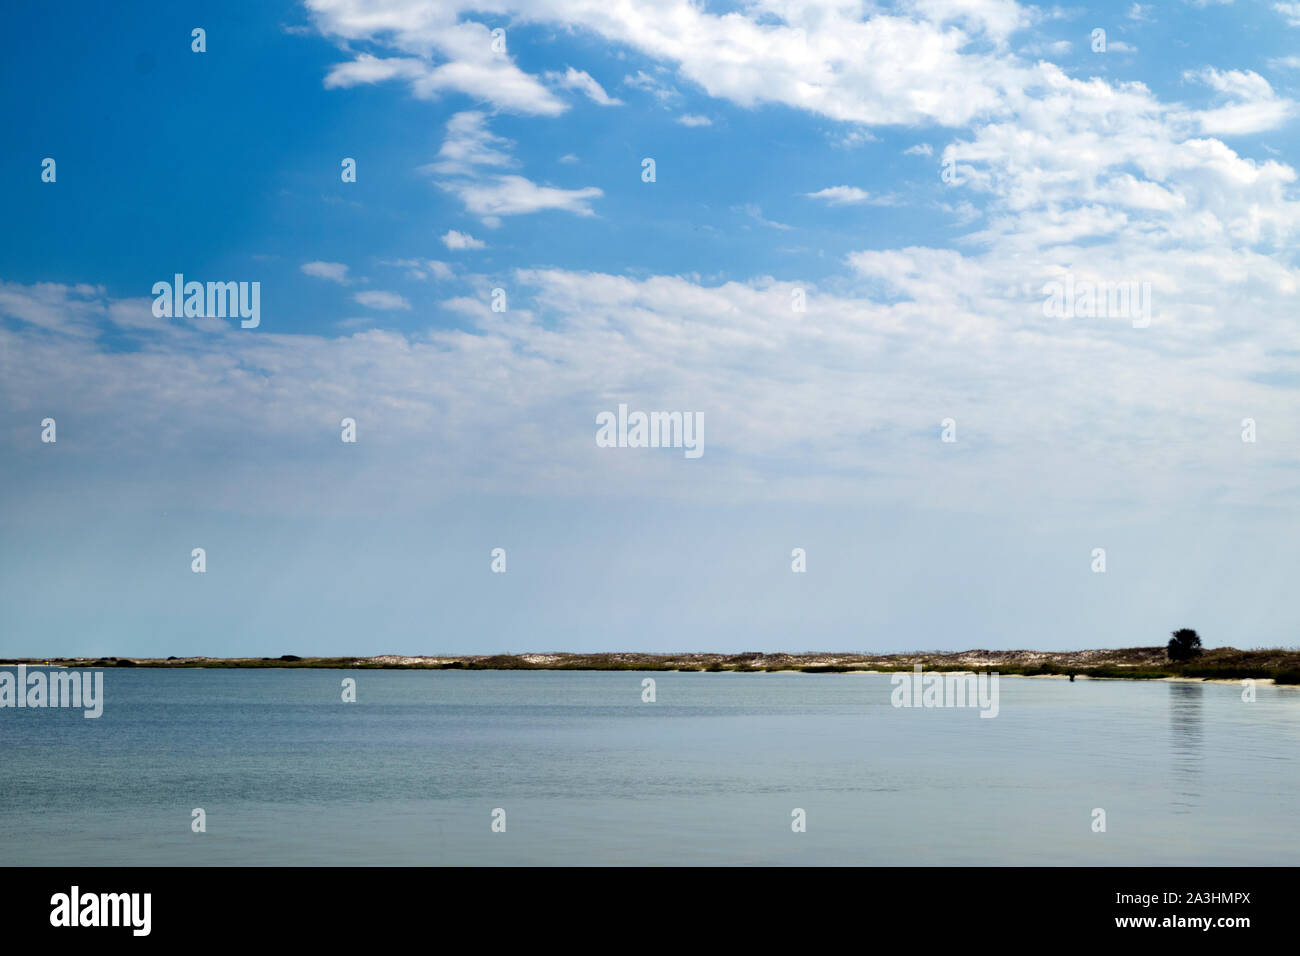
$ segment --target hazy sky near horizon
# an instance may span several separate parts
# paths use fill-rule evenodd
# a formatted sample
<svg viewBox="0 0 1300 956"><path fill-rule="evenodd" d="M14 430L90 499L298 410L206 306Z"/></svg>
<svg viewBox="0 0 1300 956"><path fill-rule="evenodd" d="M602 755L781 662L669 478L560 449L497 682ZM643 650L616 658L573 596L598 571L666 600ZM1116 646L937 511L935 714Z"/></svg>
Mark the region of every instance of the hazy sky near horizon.
<svg viewBox="0 0 1300 956"><path fill-rule="evenodd" d="M665 0L310 0L306 3L16 6L0 39L0 95L7 133L0 178L7 227L0 249L0 655L497 653L502 651L1069 648L1163 643L1175 627L1197 627L1209 645L1297 646L1300 494L1300 185L1300 4L1240 1L1034 6L1006 0L764 0L740 4ZM261 323L155 315L153 286L180 273L189 281L259 282ZM619 407L703 415L702 456L674 448L597 448L596 415ZM1078 295L1135 290L1127 311L1087 310ZM1064 285L1075 291L1070 315L1045 307ZM492 573L492 549L506 549L507 572ZM792 572L793 548L806 549L807 572ZM341 441L342 419L356 420L356 443Z"/></svg>

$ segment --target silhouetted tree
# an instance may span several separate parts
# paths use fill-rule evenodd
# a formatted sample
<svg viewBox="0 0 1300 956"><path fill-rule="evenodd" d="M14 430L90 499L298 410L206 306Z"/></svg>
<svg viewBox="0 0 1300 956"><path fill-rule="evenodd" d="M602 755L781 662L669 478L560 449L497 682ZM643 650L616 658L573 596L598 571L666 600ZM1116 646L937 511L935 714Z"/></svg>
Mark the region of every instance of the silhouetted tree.
<svg viewBox="0 0 1300 956"><path fill-rule="evenodd" d="M1185 662L1201 655L1202 651L1201 640L1196 631L1184 628L1173 632L1167 647L1168 656L1171 661L1178 662Z"/></svg>

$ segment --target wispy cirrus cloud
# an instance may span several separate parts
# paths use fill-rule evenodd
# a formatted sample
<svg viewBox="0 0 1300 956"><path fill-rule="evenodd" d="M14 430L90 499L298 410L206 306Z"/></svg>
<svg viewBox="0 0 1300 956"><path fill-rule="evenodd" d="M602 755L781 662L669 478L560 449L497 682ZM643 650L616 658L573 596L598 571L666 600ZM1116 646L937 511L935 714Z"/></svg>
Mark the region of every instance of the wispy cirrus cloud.
<svg viewBox="0 0 1300 956"><path fill-rule="evenodd" d="M300 268L301 272L309 276L323 279L340 284L346 284L350 281L349 276L349 267L345 264L333 262L317 261L311 261L302 264Z"/></svg>
<svg viewBox="0 0 1300 956"><path fill-rule="evenodd" d="M353 298L357 303L368 308L390 311L395 310L409 310L412 304L399 294L390 291L374 290L367 290L355 294Z"/></svg>
<svg viewBox="0 0 1300 956"><path fill-rule="evenodd" d="M594 216L590 201L603 195L603 191L596 187L568 189L538 184L520 175L503 171L517 164L509 150L513 144L488 130L486 115L476 110L457 113L448 121L444 141L434 162L423 167L423 171L434 176L438 187L456 196L470 213L479 216L482 222L490 227L499 226L501 217L548 211L564 211L580 216Z"/></svg>
<svg viewBox="0 0 1300 956"><path fill-rule="evenodd" d="M563 73L551 71L544 74L549 82L560 87L578 91L597 104L603 106L623 106L623 101L609 95L597 80L585 71L569 67Z"/></svg>
<svg viewBox="0 0 1300 956"><path fill-rule="evenodd" d="M409 277L418 281L425 281L431 278L440 281L446 281L454 278L455 272L449 264L440 260L409 258L385 261L385 265L406 269Z"/></svg>

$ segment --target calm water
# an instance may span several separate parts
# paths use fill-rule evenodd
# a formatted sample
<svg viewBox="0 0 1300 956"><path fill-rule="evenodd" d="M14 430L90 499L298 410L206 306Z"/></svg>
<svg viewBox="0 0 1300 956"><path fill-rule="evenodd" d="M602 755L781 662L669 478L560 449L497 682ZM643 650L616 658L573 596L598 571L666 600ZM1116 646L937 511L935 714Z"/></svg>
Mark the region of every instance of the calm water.
<svg viewBox="0 0 1300 956"><path fill-rule="evenodd" d="M0 709L0 864L902 864L1295 864L1299 799L1300 689L1260 686L1256 703L1243 703L1236 685L1002 679L1000 716L981 720L976 709L894 709L888 676L634 673L135 670L104 671L106 704L100 720L84 720L79 711ZM641 679L656 678L658 703L641 703ZM341 703L341 679L357 680L358 703ZM807 833L791 833L791 810L807 810ZM1105 808L1108 832L1092 833L1091 810ZM207 813L207 833L191 833L191 809ZM506 833L491 832L492 810L506 810Z"/></svg>

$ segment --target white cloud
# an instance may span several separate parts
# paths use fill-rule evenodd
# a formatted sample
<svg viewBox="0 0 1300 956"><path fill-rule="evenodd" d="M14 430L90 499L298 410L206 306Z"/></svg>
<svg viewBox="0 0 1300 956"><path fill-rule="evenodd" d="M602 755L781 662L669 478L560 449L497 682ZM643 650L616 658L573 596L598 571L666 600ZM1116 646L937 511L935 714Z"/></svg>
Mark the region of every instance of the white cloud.
<svg viewBox="0 0 1300 956"><path fill-rule="evenodd" d="M676 122L687 127L707 127L712 125L712 121L708 117L695 114L683 114L677 118Z"/></svg>
<svg viewBox="0 0 1300 956"><path fill-rule="evenodd" d="M436 160L421 169L440 178L435 181L439 187L459 198L469 212L479 216L486 226L496 227L502 216L527 214L549 210L565 211L581 216L595 215L589 201L603 195L603 191L595 187L567 189L537 184L520 175L500 171L517 163L507 150L513 146L509 141L487 130L485 114L474 110L452 115L447 124L447 133Z"/></svg>
<svg viewBox="0 0 1300 956"><path fill-rule="evenodd" d="M427 68L424 62L416 58L379 58L369 54L360 54L356 60L333 67L325 79L325 88L347 88L352 86L373 84L397 78L413 80L426 74Z"/></svg>
<svg viewBox="0 0 1300 956"><path fill-rule="evenodd" d="M972 33L985 35L1001 43L1014 32L1030 25L1033 19L1031 10L1021 6L1013 0L911 0L903 6L910 7L936 25L959 24Z"/></svg>
<svg viewBox="0 0 1300 956"><path fill-rule="evenodd" d="M465 111L452 115L446 123L446 132L435 162L423 167L423 171L445 175L474 175L481 172L482 167L505 168L516 164L513 158L507 151L512 145L509 140L494 134L488 129L486 114L476 111Z"/></svg>
<svg viewBox="0 0 1300 956"><path fill-rule="evenodd" d="M962 184L937 205L984 224L968 238L1008 262L1028 255L1048 263L1084 245L1118 255L1159 241L1187 249L1191 256L1283 244L1294 239L1300 220L1292 193L1295 171L1284 163L1241 156L1214 137L1276 129L1293 117L1293 104L1252 71L1209 69L1191 72L1187 78L1208 86L1216 99L1203 109L1162 101L1142 83L1074 78L1050 62L1028 63L1010 52L1011 37L1035 18L1068 18L1069 12L974 0L905 2L887 11L834 2L817 8L783 5L777 18L763 5L716 14L685 0L666 0L652 20L602 0L537 0L524 10L529 21L585 31L648 57L653 64L625 78L624 86L648 90L666 104L678 97L674 80L750 109L774 102L841 123L827 134L844 146L873 140L869 126L883 124L957 128L941 157L955 164ZM449 18L475 16L473 6L450 0L437 16L397 3L330 0L331 9L354 33L408 58ZM526 179L510 183L505 166L480 165L449 187L488 222L515 209L568 208L588 214L591 197L564 190L548 196ZM860 196L830 190L822 201L852 201ZM1141 4L1127 8L1130 23L1149 15ZM500 15L518 10L515 0L501 0ZM503 153L502 140L486 143L488 154Z"/></svg>
<svg viewBox="0 0 1300 956"><path fill-rule="evenodd" d="M868 143L878 141L878 137L864 129L852 129L831 137L832 146L839 148L851 149L860 147Z"/></svg>
<svg viewBox="0 0 1300 956"><path fill-rule="evenodd" d="M301 271L306 275L346 285L349 281L348 277L349 267L341 263L318 261L310 261L301 265Z"/></svg>
<svg viewBox="0 0 1300 956"><path fill-rule="evenodd" d="M1185 209L1187 205L1186 197L1153 182L1138 179L1130 174L1121 173L1098 187L1097 197L1110 204L1126 207L1132 210L1145 210L1170 213Z"/></svg>
<svg viewBox="0 0 1300 956"><path fill-rule="evenodd" d="M1217 92L1227 105L1196 113L1201 129L1209 134L1241 135L1261 132L1281 127L1295 115L1295 104L1291 101L1277 96L1266 79L1251 70L1220 70L1208 67L1197 71L1187 71L1183 76L1187 80L1204 84Z"/></svg>
<svg viewBox="0 0 1300 956"><path fill-rule="evenodd" d="M1015 121L991 120L945 147L942 160L955 164L962 180L961 193L989 198L987 227L973 239L1026 254L1084 239L1126 249L1158 241L1190 249L1227 240L1235 243L1284 242L1296 232L1299 205L1287 195L1296 171L1276 161L1259 162L1240 156L1218 140L1203 135L1211 130L1265 129L1291 107L1288 101L1277 101L1266 82L1249 72L1208 70L1188 77L1211 85L1229 105L1221 109L1201 112L1160 102L1143 84L1073 79L1052 64L1039 64L1040 83L1018 100Z"/></svg>
<svg viewBox="0 0 1300 956"><path fill-rule="evenodd" d="M420 281L424 281L430 278L441 281L452 279L454 275L454 271L448 263L437 260L423 259L401 259L384 262L383 264L407 269L410 278Z"/></svg>
<svg viewBox="0 0 1300 956"><path fill-rule="evenodd" d="M1028 44L1020 51L1023 55L1036 57L1049 55L1056 56L1061 56L1069 53L1072 48L1072 42L1065 40L1057 41L1039 41Z"/></svg>
<svg viewBox="0 0 1300 956"><path fill-rule="evenodd" d="M626 75L623 80L623 84L649 93L663 104L680 96L679 91L641 69L634 75Z"/></svg>
<svg viewBox="0 0 1300 956"><path fill-rule="evenodd" d="M489 220L497 217L526 214L549 210L565 211L581 216L595 215L588 202L603 195L603 191L595 187L570 190L538 185L520 175L499 176L487 182L462 182L439 184L459 198L469 212Z"/></svg>
<svg viewBox="0 0 1300 956"><path fill-rule="evenodd" d="M334 66L324 80L325 88L343 88L398 79L406 82L413 95L422 99L434 99L447 92L457 92L481 99L504 111L556 117L567 107L536 78L520 70L506 55L492 53L489 29L481 24L463 21L448 23L418 43L400 30L390 34L401 52L414 55L383 57L361 52L351 61ZM353 40L365 39L376 21L385 19L384 11L374 11L374 18L354 7L351 16L334 16L342 5L332 5L326 0L308 4L315 9L317 26L327 35ZM434 50L448 59L436 66L427 55Z"/></svg>
<svg viewBox="0 0 1300 956"><path fill-rule="evenodd" d="M486 285L440 306L462 318L453 329L439 323L409 334L376 328L343 337L242 331L233 323L208 336L182 326L136 351L36 325L0 326L0 349L23 356L0 382L0 409L51 397L83 411L76 455L102 448L108 460L209 462L212 449L257 447L259 466L284 476L295 496L336 505L343 465L314 451L343 408L384 428L372 433L387 506L517 488L568 495L631 494L873 501L878 506L902 500L939 493L946 506L1018 511L1031 499L1056 507L1066 500L1149 502L1294 501L1291 451L1300 441L1300 389L1261 384L1262 377L1292 368L1300 271L1217 240L1193 253L1137 238L1119 249L1074 249L1066 263L1080 278L1145 276L1153 281L1157 318L1147 330L1122 321L1044 318L1041 289L1063 262L1044 255L1020 261L1003 246L973 255L922 247L854 252L848 259L858 288L820 289L814 283L759 278L708 285L673 275L640 278L563 270L516 270L509 316L492 313ZM687 407L705 412L710 481L662 481L677 459L600 455L593 442L595 413L619 395L635 395L649 407ZM106 321L112 302L70 290L6 285L9 301L82 302L82 320ZM1244 409L1269 427L1269 441L1251 449L1253 466L1244 470L1235 431ZM938 421L954 413L964 430L967 451L938 468ZM239 502L238 460L201 475L219 502ZM793 289L807 290L808 311L791 319ZM1152 448L1158 448L1163 468L1151 472Z"/></svg>
<svg viewBox="0 0 1300 956"><path fill-rule="evenodd" d="M549 72L545 74L547 79L554 84L565 88L577 90L599 105L606 106L612 106L623 105L623 101L609 96L601 85L585 71L581 71L569 66L563 74L556 72Z"/></svg>
<svg viewBox="0 0 1300 956"><path fill-rule="evenodd" d="M931 145L927 143L918 143L904 150L904 155L917 155L929 157L933 155L933 149Z"/></svg>
<svg viewBox="0 0 1300 956"><path fill-rule="evenodd" d="M789 230L793 228L787 224L767 219L763 215L760 204L748 203L733 208L733 212L740 212L764 226L778 230Z"/></svg>
<svg viewBox="0 0 1300 956"><path fill-rule="evenodd" d="M1031 21L1031 12L1011 0L913 0L900 10L864 18L858 3L833 4L814 11L791 8L787 22L758 21L767 12L758 8L715 14L688 0L664 0L649 17L633 7L596 0L500 0L492 9L499 16L517 14L531 21L584 30L675 67L679 77L712 95L748 107L763 103L782 104L844 122L863 124L937 123L956 126L998 108L1008 91L1018 87L1023 69L992 52L972 51L972 38L990 41L1000 50L1009 35ZM452 86L515 111L554 115L564 108L536 78L520 72L507 55L491 54L488 28L472 20L483 7L468 0L424 4L393 0L307 0L317 27L327 36L386 45L400 59L425 59L435 52L451 61L418 74L409 66L386 68L404 76L418 95L430 95ZM625 85L642 87L666 102L678 94L669 84L642 70L624 80Z"/></svg>
<svg viewBox="0 0 1300 956"><path fill-rule="evenodd" d="M97 334L93 323L103 310L103 289L83 284L72 286L56 283L39 283L29 286L0 282L0 314L54 332L79 336L93 336Z"/></svg>
<svg viewBox="0 0 1300 956"><path fill-rule="evenodd" d="M471 235L454 230L450 230L440 238L448 249L453 251L468 250L477 250L484 249L487 244L483 241L475 238Z"/></svg>
<svg viewBox="0 0 1300 956"><path fill-rule="evenodd" d="M1274 9L1281 14L1287 19L1288 26L1300 26L1300 3L1292 2L1286 3L1274 3Z"/></svg>
<svg viewBox="0 0 1300 956"><path fill-rule="evenodd" d="M875 196L857 187L842 185L827 188L804 194L809 198L820 200L830 205L853 205L858 204L889 205L893 203L892 199L888 197Z"/></svg>
<svg viewBox="0 0 1300 956"><path fill-rule="evenodd" d="M353 298L357 303L366 307L378 310L409 310L412 306L402 295L392 292L376 290L371 290L356 293Z"/></svg>

